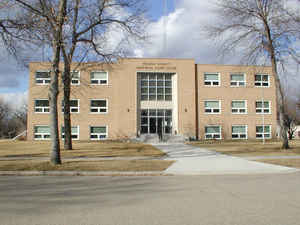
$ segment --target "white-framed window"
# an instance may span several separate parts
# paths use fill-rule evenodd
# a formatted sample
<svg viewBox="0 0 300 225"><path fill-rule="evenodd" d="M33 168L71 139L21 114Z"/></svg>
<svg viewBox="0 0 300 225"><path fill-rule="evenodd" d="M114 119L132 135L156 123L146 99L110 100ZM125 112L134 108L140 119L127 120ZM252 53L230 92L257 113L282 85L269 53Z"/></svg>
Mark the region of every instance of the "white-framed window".
<svg viewBox="0 0 300 225"><path fill-rule="evenodd" d="M72 126L71 129L71 136L72 140L79 140L79 126ZM64 139L65 135L64 126L62 126L61 131L61 138Z"/></svg>
<svg viewBox="0 0 300 225"><path fill-rule="evenodd" d="M269 125L264 125L266 126L261 125L257 125L256 128L256 138L258 139L262 139L264 137L266 139L270 139L271 137L271 126Z"/></svg>
<svg viewBox="0 0 300 225"><path fill-rule="evenodd" d="M34 111L37 113L48 113L50 112L49 101L48 99L36 99L34 102Z"/></svg>
<svg viewBox="0 0 300 225"><path fill-rule="evenodd" d="M270 85L270 80L269 75L260 74L256 74L255 77L255 86L260 87L269 87Z"/></svg>
<svg viewBox="0 0 300 225"><path fill-rule="evenodd" d="M35 76L35 83L38 85L46 85L50 84L51 80L50 73L49 71L36 71Z"/></svg>
<svg viewBox="0 0 300 225"><path fill-rule="evenodd" d="M106 139L108 135L108 131L107 126L90 126L90 139L93 140L102 140Z"/></svg>
<svg viewBox="0 0 300 225"><path fill-rule="evenodd" d="M247 126L245 125L232 125L232 139L247 139Z"/></svg>
<svg viewBox="0 0 300 225"><path fill-rule="evenodd" d="M71 74L71 85L80 85L80 75L79 71L72 71Z"/></svg>
<svg viewBox="0 0 300 225"><path fill-rule="evenodd" d="M256 113L259 114L270 114L271 110L271 106L270 101L256 101Z"/></svg>
<svg viewBox="0 0 300 225"><path fill-rule="evenodd" d="M245 74L231 74L230 77L231 78L230 85L233 87L237 87L241 86L242 87L246 86L246 83Z"/></svg>
<svg viewBox="0 0 300 225"><path fill-rule="evenodd" d="M104 71L94 71L90 73L91 83L91 84L98 85L104 85L108 84L108 72Z"/></svg>
<svg viewBox="0 0 300 225"><path fill-rule="evenodd" d="M245 100L233 100L231 103L232 110L232 114L246 114L247 112L247 105Z"/></svg>
<svg viewBox="0 0 300 225"><path fill-rule="evenodd" d="M92 113L107 113L108 111L108 106L107 99L94 99L96 100L91 100L91 104L90 111Z"/></svg>
<svg viewBox="0 0 300 225"><path fill-rule="evenodd" d="M221 139L221 126L216 125L213 125L209 126L205 126L205 139Z"/></svg>
<svg viewBox="0 0 300 225"><path fill-rule="evenodd" d="M50 140L51 135L50 134L50 128L49 126L41 125L38 125L34 126L34 139L37 140Z"/></svg>
<svg viewBox="0 0 300 225"><path fill-rule="evenodd" d="M218 73L204 73L204 82L205 86L220 86L220 74Z"/></svg>
<svg viewBox="0 0 300 225"><path fill-rule="evenodd" d="M216 114L220 114L221 110L221 102L218 100L206 100L204 103L205 109L205 113Z"/></svg>
<svg viewBox="0 0 300 225"><path fill-rule="evenodd" d="M80 108L79 99L71 99L70 102L70 113L78 113L80 112ZM62 112L64 112L64 102L62 99Z"/></svg>
<svg viewBox="0 0 300 225"><path fill-rule="evenodd" d="M153 72L138 72L137 74L140 78L141 96L141 100L144 101L172 101L172 77L175 73Z"/></svg>

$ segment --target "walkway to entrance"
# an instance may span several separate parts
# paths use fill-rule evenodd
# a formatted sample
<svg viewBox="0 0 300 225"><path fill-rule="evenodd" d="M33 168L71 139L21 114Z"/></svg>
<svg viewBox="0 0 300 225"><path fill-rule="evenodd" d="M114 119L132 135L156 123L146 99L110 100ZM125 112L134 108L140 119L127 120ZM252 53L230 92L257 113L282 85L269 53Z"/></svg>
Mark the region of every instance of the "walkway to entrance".
<svg viewBox="0 0 300 225"><path fill-rule="evenodd" d="M298 169L257 162L244 159L238 157L234 157L222 154L212 151L184 144L166 144L162 145L158 144L154 146L168 154L165 158L167 160L175 160L177 161L164 172L170 174L184 175L219 174L246 174L269 173L275 173L294 172L299 171Z"/></svg>

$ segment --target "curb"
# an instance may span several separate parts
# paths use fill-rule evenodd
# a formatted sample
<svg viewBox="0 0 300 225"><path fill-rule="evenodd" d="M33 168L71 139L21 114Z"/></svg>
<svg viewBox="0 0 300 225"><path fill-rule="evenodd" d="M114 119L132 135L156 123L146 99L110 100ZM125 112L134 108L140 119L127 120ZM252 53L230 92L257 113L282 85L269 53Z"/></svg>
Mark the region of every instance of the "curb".
<svg viewBox="0 0 300 225"><path fill-rule="evenodd" d="M150 171L132 172L112 171L0 171L0 176L169 176L173 174L166 173L162 171Z"/></svg>

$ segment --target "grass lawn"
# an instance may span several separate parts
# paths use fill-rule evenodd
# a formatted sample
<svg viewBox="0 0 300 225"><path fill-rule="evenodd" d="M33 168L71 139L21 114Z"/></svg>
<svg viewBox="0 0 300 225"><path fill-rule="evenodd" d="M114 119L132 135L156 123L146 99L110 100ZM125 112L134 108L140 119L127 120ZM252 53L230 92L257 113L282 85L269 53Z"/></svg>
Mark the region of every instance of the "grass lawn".
<svg viewBox="0 0 300 225"><path fill-rule="evenodd" d="M62 158L67 157L113 157L136 156L150 156L157 157L165 155L165 154L153 146L140 143L128 143L109 141L95 142L73 141L73 151L65 150L61 146L61 154ZM51 147L51 143L48 141L20 141L0 140L0 157L24 156L25 157L48 157L50 152Z"/></svg>
<svg viewBox="0 0 300 225"><path fill-rule="evenodd" d="M279 165L285 166L289 167L300 168L300 159L263 159L261 160L255 160L255 161L267 163Z"/></svg>
<svg viewBox="0 0 300 225"><path fill-rule="evenodd" d="M70 161L66 161L61 165L54 166L47 161L33 160L13 160L9 161L0 161L0 171L120 171L162 171L169 167L174 161L158 160L113 160L91 161L75 161L77 160Z"/></svg>
<svg viewBox="0 0 300 225"><path fill-rule="evenodd" d="M244 157L249 156L285 156L300 155L300 140L293 140L289 142L291 149L287 150L281 150L281 141L272 141L274 140L267 141L263 146L262 141L243 141L207 141L193 142L189 144L199 147L210 149L222 153L234 156Z"/></svg>

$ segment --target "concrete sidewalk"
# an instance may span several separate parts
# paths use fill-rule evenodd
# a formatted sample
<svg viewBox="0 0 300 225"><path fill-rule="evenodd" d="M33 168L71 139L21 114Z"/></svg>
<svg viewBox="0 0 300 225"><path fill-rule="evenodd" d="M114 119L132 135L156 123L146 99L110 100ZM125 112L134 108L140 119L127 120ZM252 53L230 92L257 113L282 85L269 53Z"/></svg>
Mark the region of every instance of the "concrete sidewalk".
<svg viewBox="0 0 300 225"><path fill-rule="evenodd" d="M168 154L164 159L169 160L177 160L164 172L168 174L189 175L214 174L247 174L270 173L279 173L294 172L299 171L298 169L287 167L251 161L237 157L230 156L219 153L213 151L184 144L158 144L154 146Z"/></svg>

